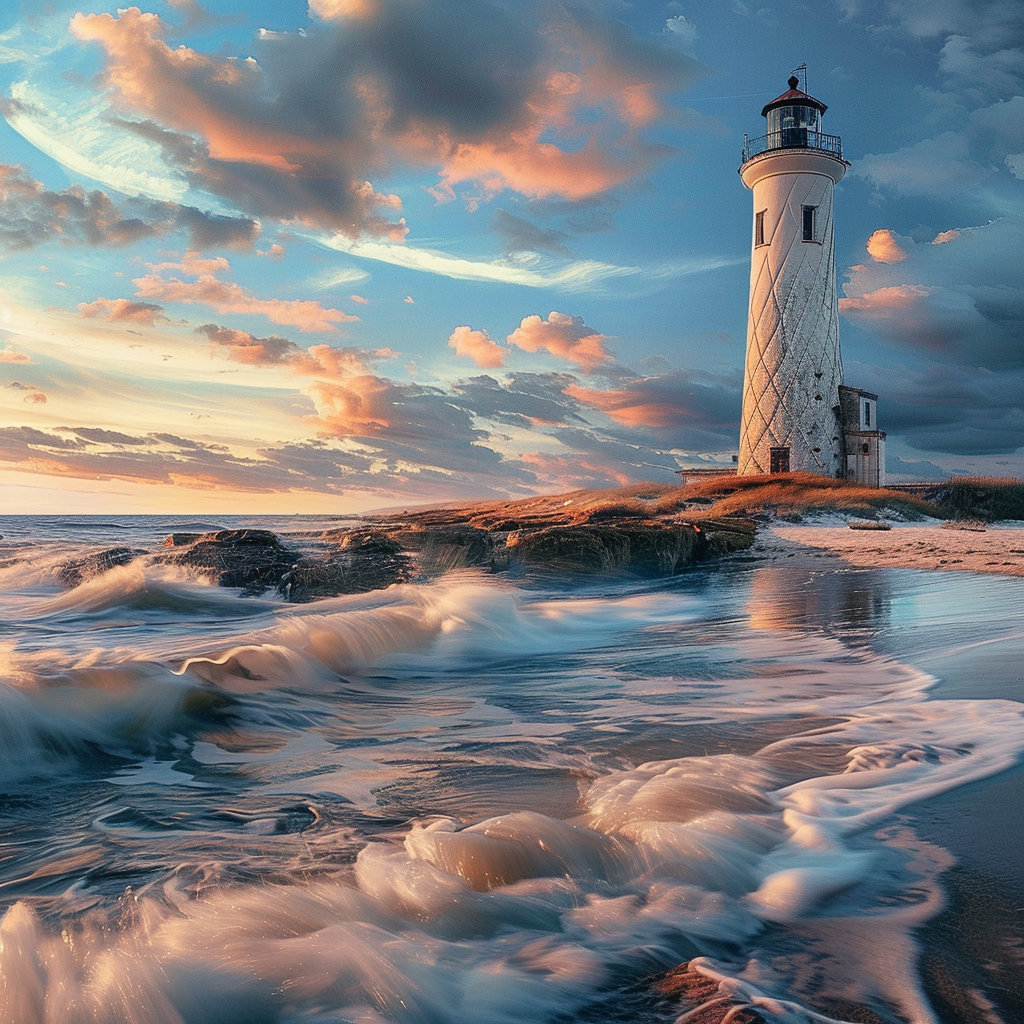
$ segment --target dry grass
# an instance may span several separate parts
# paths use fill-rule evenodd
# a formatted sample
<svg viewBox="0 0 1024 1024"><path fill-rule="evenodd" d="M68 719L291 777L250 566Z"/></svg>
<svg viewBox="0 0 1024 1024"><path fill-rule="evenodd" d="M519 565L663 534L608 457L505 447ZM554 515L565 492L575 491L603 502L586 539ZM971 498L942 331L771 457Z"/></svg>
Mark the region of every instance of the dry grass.
<svg viewBox="0 0 1024 1024"><path fill-rule="evenodd" d="M910 519L942 515L934 504L894 490L864 487L852 481L833 479L806 473L792 473L763 477L725 477L694 483L681 491L684 502L706 505L706 512L715 516L764 514L786 516L800 515L818 511L831 511L868 518L884 510Z"/></svg>
<svg viewBox="0 0 1024 1024"><path fill-rule="evenodd" d="M985 521L1008 520L1024 520L1024 481L1013 478L980 477L958 477L935 487L927 496L940 507L944 516L956 520L968 520L975 519Z"/></svg>
<svg viewBox="0 0 1024 1024"><path fill-rule="evenodd" d="M942 513L935 505L893 490L865 488L853 482L800 473L764 477L719 477L682 487L669 484L642 483L621 488L583 490L511 501L480 502L459 507L424 509L397 516L386 516L388 520L402 519L421 528L462 523L481 529L497 531L558 525L578 525L626 520L695 520L762 515L795 516L817 511L835 511L870 519L883 510L912 519L927 515L941 517Z"/></svg>

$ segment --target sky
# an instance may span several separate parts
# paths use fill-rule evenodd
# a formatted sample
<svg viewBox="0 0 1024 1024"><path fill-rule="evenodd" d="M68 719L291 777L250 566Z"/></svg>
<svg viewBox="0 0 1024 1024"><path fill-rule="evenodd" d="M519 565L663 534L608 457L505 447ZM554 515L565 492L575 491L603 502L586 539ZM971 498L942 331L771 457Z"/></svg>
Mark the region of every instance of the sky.
<svg viewBox="0 0 1024 1024"><path fill-rule="evenodd" d="M617 486L640 480L675 483L679 467L728 465L737 449L747 315L752 205L737 173L744 137L764 134L761 106L783 92L792 69L807 64L806 90L828 105L822 130L840 136L850 169L835 191L836 250L845 382L877 393L891 479L933 479L961 473L1024 477L1024 4L1017 0L817 0L806 2L420 0L151 0L141 7L13 0L0 9L0 501L4 513L348 513L379 507Z"/></svg>

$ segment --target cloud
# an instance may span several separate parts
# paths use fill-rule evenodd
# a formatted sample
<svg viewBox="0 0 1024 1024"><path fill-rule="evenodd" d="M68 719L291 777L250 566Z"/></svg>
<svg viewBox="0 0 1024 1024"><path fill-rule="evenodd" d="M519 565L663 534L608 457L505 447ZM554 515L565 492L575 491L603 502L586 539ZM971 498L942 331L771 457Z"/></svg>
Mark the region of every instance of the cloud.
<svg viewBox="0 0 1024 1024"><path fill-rule="evenodd" d="M328 247L354 256L459 280L487 281L543 288L555 287L571 291L589 290L610 279L640 275L643 269L635 266L622 267L591 260L579 260L557 263L539 261L515 262L505 260L485 261L462 258L432 249L370 241L353 241L342 234L319 240Z"/></svg>
<svg viewBox="0 0 1024 1024"><path fill-rule="evenodd" d="M915 0L909 3L863 4L856 0L846 0L845 6L855 15L892 20L883 30L892 33L892 28L918 39L939 39L943 42L936 63L941 85L921 92L936 105L936 116L924 122L955 127L888 153L866 155L855 162L852 173L870 180L881 190L904 195L924 195L955 207L981 201L994 212L1017 212L1020 200L1010 176L1018 176L1018 157L1024 147L1024 7L1016 0ZM872 24L872 31L883 31L882 25Z"/></svg>
<svg viewBox="0 0 1024 1024"><path fill-rule="evenodd" d="M508 336L508 343L529 352L547 351L551 354L569 361L589 372L613 358L604 346L605 337L588 327L580 317L553 311L545 321L538 315L531 315L524 318L516 330Z"/></svg>
<svg viewBox="0 0 1024 1024"><path fill-rule="evenodd" d="M701 66L676 46L644 41L623 25L585 9L527 3L518 9L486 0L314 0L309 11L318 22L301 33L261 31L252 45L255 56L238 59L169 43L176 30L156 15L129 6L116 14L76 14L70 22L74 37L103 49L103 80L127 130L129 120L142 127L148 140L191 186L220 196L251 215L289 220L356 238L363 234L400 240L406 232L397 197L377 192L368 182L402 166L425 167L437 172L436 195L451 198L463 184L472 188L471 203L510 188L526 196L584 199L633 179L668 151L641 138L640 131L662 115L665 96L693 81Z"/></svg>
<svg viewBox="0 0 1024 1024"><path fill-rule="evenodd" d="M9 345L5 348L0 350L0 363L11 364L26 364L31 363L31 358L26 354L13 350Z"/></svg>
<svg viewBox="0 0 1024 1024"><path fill-rule="evenodd" d="M316 300L261 299L255 296L236 283L223 281L214 275L230 268L230 264L223 258L201 261L193 254L187 254L181 263L150 264L151 273L133 280L138 298L209 306L220 314L259 314L278 324L293 326L304 332L336 331L338 323L359 321L358 317L334 308L325 308ZM164 272L175 269L187 275L196 277L196 281L186 281L179 277L164 277Z"/></svg>
<svg viewBox="0 0 1024 1024"><path fill-rule="evenodd" d="M504 238L506 250L511 253L520 252L546 252L564 256L572 256L571 250L566 246L567 234L553 228L541 228L534 224L503 209L497 209L494 214L493 223L494 229Z"/></svg>
<svg viewBox="0 0 1024 1024"><path fill-rule="evenodd" d="M371 353L354 347L341 348L327 345L317 345L304 349L291 340L276 336L260 338L244 331L211 324L207 324L197 328L197 332L206 335L212 348L233 361L252 366L284 366L301 375L341 378L367 375L372 358L393 355L389 350L377 350Z"/></svg>
<svg viewBox="0 0 1024 1024"><path fill-rule="evenodd" d="M944 200L953 195L977 188L993 176L992 169L979 163L974 156L976 151L965 133L949 131L890 153L880 154L866 154L857 161L852 173L867 179L877 186L888 188L899 194L932 196Z"/></svg>
<svg viewBox="0 0 1024 1024"><path fill-rule="evenodd" d="M276 336L265 338L258 338L244 331L223 327L213 324L206 324L196 329L208 337L212 348L222 352L229 359L243 364L263 366L285 364L294 359L299 353L298 346L290 340Z"/></svg>
<svg viewBox="0 0 1024 1024"><path fill-rule="evenodd" d="M906 258L895 264L875 263L850 269L839 310L888 345L949 364L966 367L1010 368L1024 366L1024 352L1019 341L1024 334L1024 267L1019 260L1007 260L1006 253L1024 251L1024 217L1004 217L981 226L952 228L938 233L930 245L901 238Z"/></svg>
<svg viewBox="0 0 1024 1024"><path fill-rule="evenodd" d="M698 426L702 430L722 429L731 431L738 428L739 406L735 382L709 382L700 380L696 373L676 370L663 375L637 378L616 389L594 389L572 384L565 392L582 403L596 408L618 423L628 427L645 427L683 435L688 427Z"/></svg>
<svg viewBox="0 0 1024 1024"><path fill-rule="evenodd" d="M48 400L46 394L41 391L32 385L28 385L16 380L8 383L5 387L20 393L22 397L22 401L27 404L45 404Z"/></svg>
<svg viewBox="0 0 1024 1024"><path fill-rule="evenodd" d="M474 330L467 326L458 326L451 334L448 341L448 346L456 351L458 355L470 358L479 366L485 368L497 368L503 366L507 350L489 337L485 331Z"/></svg>
<svg viewBox="0 0 1024 1024"><path fill-rule="evenodd" d="M163 322L169 320L162 307L153 303L137 302L127 299L113 299L99 298L90 303L79 303L78 309L82 317L100 319L110 322L128 322L153 326L158 322Z"/></svg>
<svg viewBox="0 0 1024 1024"><path fill-rule="evenodd" d="M887 429L920 451L970 456L1006 454L1024 451L1024 370L994 372L983 367L967 368L935 363L920 371L906 367L885 376L884 389L879 385L881 408Z"/></svg>
<svg viewBox="0 0 1024 1024"><path fill-rule="evenodd" d="M857 312L873 316L886 316L891 312L897 310L908 310L929 294L929 289L918 285L901 285L882 287L855 297L843 298L839 300L840 310L845 313Z"/></svg>
<svg viewBox="0 0 1024 1024"><path fill-rule="evenodd" d="M901 262L907 258L907 253L897 241L893 232L888 229L878 229L870 236L866 244L867 251L874 261L890 264Z"/></svg>
<svg viewBox="0 0 1024 1024"><path fill-rule="evenodd" d="M259 233L259 225L251 219L205 213L194 208L166 203L128 200L123 207L114 203L105 192L73 186L58 192L47 189L19 166L0 164L0 244L14 250L27 249L55 239L65 245L75 244L121 248L177 230L187 233L193 245L200 248L217 247L249 248Z"/></svg>

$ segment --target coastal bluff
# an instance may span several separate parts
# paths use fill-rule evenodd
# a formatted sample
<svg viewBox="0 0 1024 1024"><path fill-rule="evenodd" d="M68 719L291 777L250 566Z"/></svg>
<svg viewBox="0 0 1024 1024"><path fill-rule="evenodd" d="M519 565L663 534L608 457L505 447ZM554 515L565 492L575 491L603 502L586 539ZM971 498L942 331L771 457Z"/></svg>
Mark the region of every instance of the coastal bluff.
<svg viewBox="0 0 1024 1024"><path fill-rule="evenodd" d="M648 483L607 490L579 490L556 495L389 510L342 518L319 530L243 528L172 534L154 551L123 547L100 550L56 566L52 574L64 586L72 589L108 572L120 571L137 562L180 567L217 585L238 589L245 595L273 594L294 604L378 590L400 583L428 582L448 572L466 569L567 583L589 578L652 578L673 576L694 565L745 551L754 545L757 528L773 522L800 523L806 514L826 512L875 522L964 521L1024 518L1024 484L1012 480L957 479L919 495L794 472L764 477L725 476L684 486Z"/></svg>
<svg viewBox="0 0 1024 1024"><path fill-rule="evenodd" d="M705 502L691 503L681 496L682 488L662 485L639 485L614 490L582 491L510 501L491 501L367 514L316 532L246 528L170 534L157 550L128 549L102 550L57 567L53 575L68 588L139 561L153 565L179 566L220 586L234 588L249 596L271 593L294 604L377 590L399 583L425 582L462 568L567 583L583 577L670 577L697 563L748 549L754 541L755 523L746 517L709 515Z"/></svg>

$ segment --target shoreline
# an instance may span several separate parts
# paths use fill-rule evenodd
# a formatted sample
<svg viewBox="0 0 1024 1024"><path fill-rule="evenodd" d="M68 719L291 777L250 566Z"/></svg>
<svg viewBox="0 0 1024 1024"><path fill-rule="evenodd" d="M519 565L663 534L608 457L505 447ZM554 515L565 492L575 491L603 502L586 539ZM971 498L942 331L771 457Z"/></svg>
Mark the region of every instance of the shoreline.
<svg viewBox="0 0 1024 1024"><path fill-rule="evenodd" d="M914 523L894 524L889 531L856 531L832 521L816 524L789 523L776 520L760 527L749 554L761 564L781 564L822 570L852 566L860 568L898 568L978 572L1024 577L1024 524L992 524L983 532Z"/></svg>

